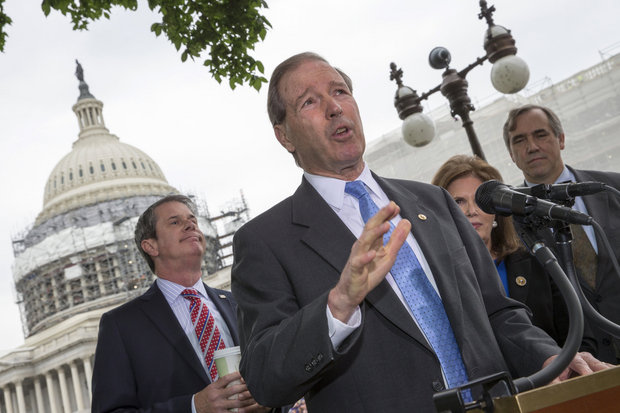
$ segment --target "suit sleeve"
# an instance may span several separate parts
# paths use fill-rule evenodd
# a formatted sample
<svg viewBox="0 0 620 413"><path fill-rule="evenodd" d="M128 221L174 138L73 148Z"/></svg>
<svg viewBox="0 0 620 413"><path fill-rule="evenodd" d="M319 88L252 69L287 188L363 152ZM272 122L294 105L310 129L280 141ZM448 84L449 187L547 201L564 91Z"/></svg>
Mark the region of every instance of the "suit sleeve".
<svg viewBox="0 0 620 413"><path fill-rule="evenodd" d="M136 353L127 346L114 315L106 313L101 318L92 379L92 413L115 412L143 412L147 413L182 412L191 412L191 402L192 394L176 397L166 401L157 403L150 406L141 406L138 397L138 385L131 357Z"/></svg>
<svg viewBox="0 0 620 413"><path fill-rule="evenodd" d="M329 337L326 313L328 291L324 291L303 307L299 306L295 291L285 267L264 239L251 226L247 225L236 232L234 239L235 260L232 270L232 290L239 307L238 320L241 346L243 351L240 370L255 400L262 405L279 406L293 403L320 381L323 374L339 356L349 348L359 335L362 326L344 340L337 350L333 348Z"/></svg>

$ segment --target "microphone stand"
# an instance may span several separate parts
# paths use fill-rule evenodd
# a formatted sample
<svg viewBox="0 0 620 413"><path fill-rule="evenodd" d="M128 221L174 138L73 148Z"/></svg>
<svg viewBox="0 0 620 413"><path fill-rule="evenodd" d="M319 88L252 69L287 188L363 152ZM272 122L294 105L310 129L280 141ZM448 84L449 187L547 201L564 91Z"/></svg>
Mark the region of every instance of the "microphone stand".
<svg viewBox="0 0 620 413"><path fill-rule="evenodd" d="M617 338L620 338L620 326L614 323L601 315L592 305L585 296L582 289L575 269L571 244L573 238L569 225L559 220L554 228L554 236L557 254L567 276L576 292L586 317L594 325L600 329Z"/></svg>
<svg viewBox="0 0 620 413"><path fill-rule="evenodd" d="M525 245L532 253L552 278L563 296L567 307L569 319L569 328L566 340L559 354L548 366L528 377L518 379L514 381L515 386L519 392L528 390L548 384L567 368L577 353L582 341L584 326L584 320L582 308L577 294L555 256L542 240L537 238L535 228L547 225L547 221L536 217L530 216L519 219L523 224L519 229L519 235Z"/></svg>
<svg viewBox="0 0 620 413"><path fill-rule="evenodd" d="M494 412L493 397L509 396L548 384L562 373L569 365L575 356L581 344L584 326L584 318L579 299L571 284L555 256L542 240L537 238L535 228L549 225L548 219L531 215L518 218L522 224L517 227L519 235L524 243L553 279L564 298L567 306L569 319L569 328L567 338L560 352L550 364L530 376L511 380L509 372L502 372L474 380L463 385L434 394L433 399L437 412L444 413L464 413L469 410L479 409L486 413ZM481 399L465 404L461 392L480 387Z"/></svg>

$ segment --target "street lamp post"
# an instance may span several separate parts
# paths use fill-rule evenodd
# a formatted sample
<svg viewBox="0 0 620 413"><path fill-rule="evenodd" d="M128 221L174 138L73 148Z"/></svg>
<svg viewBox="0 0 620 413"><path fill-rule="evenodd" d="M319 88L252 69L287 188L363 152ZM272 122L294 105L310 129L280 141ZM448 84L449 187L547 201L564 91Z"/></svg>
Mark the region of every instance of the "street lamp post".
<svg viewBox="0 0 620 413"><path fill-rule="evenodd" d="M491 80L495 89L502 93L515 93L523 89L529 80L529 69L523 60L516 56L515 40L507 28L494 24L492 16L495 6L487 7L486 0L480 0L481 11L478 15L479 19L485 18L488 26L485 37L484 46L486 54L460 71L450 68L451 54L445 47L435 47L429 55L429 64L436 69L445 69L442 75L442 83L419 96L416 91L402 83L402 69L398 69L395 63L391 63L390 80L396 81L398 87L394 100L394 104L403 123L402 127L403 137L406 142L416 147L428 144L435 136L435 128L431 119L424 115L421 101L438 91L448 99L452 116L460 118L469 140L473 153L482 159L486 159L474 129L469 113L475 109L467 93L468 85L466 76L472 69L488 60L492 63Z"/></svg>

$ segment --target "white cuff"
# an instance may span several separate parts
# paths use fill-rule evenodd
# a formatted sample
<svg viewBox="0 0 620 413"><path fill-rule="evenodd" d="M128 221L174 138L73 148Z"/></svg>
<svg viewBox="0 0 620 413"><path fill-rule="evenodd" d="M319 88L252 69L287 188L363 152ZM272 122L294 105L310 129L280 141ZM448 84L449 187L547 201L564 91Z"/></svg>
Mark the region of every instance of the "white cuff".
<svg viewBox="0 0 620 413"><path fill-rule="evenodd" d="M336 348L357 328L361 325L361 311L359 305L346 324L344 323L334 317L329 308L329 306L326 306L326 313L328 324L328 330L330 339L334 348Z"/></svg>

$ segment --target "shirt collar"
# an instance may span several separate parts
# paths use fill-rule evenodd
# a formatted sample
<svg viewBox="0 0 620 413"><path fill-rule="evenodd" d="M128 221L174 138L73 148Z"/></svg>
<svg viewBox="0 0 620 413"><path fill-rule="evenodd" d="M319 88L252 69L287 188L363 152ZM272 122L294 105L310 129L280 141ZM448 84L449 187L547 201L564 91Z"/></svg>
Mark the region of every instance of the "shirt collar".
<svg viewBox="0 0 620 413"><path fill-rule="evenodd" d="M187 287L181 285L165 279L157 278L156 281L158 285L164 296L168 302L172 302L180 296L182 291L186 289ZM193 286L188 287L197 290L202 297L206 299L206 290L203 283L200 278Z"/></svg>
<svg viewBox="0 0 620 413"><path fill-rule="evenodd" d="M574 174L564 165L564 167L561 173L557 179L555 180L554 184L571 181L576 183L576 179ZM525 179L526 186L531 187L537 185L526 180Z"/></svg>
<svg viewBox="0 0 620 413"><path fill-rule="evenodd" d="M316 175L304 171L304 176L308 181L328 204L337 210L342 209L345 193L345 186L348 181L342 180L340 179ZM377 197L381 192L380 187L373 177L371 172L366 163L360 175L355 179L362 181Z"/></svg>

